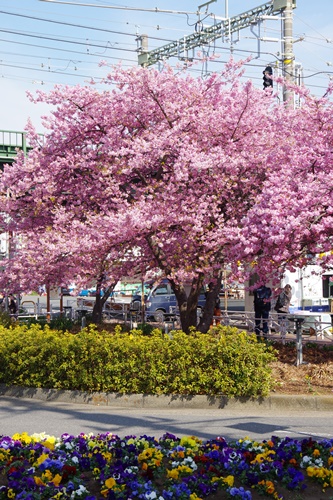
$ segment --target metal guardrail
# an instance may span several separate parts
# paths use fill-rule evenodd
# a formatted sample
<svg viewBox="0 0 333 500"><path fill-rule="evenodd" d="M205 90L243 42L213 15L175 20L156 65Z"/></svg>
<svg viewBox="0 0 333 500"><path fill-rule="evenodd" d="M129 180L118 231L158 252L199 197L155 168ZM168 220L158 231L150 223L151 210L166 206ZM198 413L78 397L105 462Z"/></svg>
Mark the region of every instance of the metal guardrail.
<svg viewBox="0 0 333 500"><path fill-rule="evenodd" d="M280 340L283 344L287 341L295 342L297 355L296 363L297 367L303 363L303 343L308 342L324 341L328 343L333 343L333 315L329 313L316 313L304 311L299 311L289 315L272 313L267 320L268 326L268 332L265 337L269 340ZM109 301L103 307L103 319L122 321L126 324L129 323L130 328L136 328L138 324L142 322L142 311L138 309L131 309L130 303ZM213 316L214 323L233 327L255 333L256 320L254 311L247 311L237 312L222 310L220 316ZM22 301L21 306L25 308L25 312L14 316L20 321L25 321L30 318L43 319L48 316L52 319L55 315L59 315L60 311L54 312L47 312L45 307L30 301ZM81 320L83 328L86 323L86 314L92 311L94 300L80 298L75 306L64 306L64 314L72 319ZM165 315L163 322L156 324L168 334L170 330L180 329L180 317L177 307L171 307L169 313ZM201 314L198 313L198 321Z"/></svg>
<svg viewBox="0 0 333 500"><path fill-rule="evenodd" d="M0 130L0 162L1 164L14 162L17 154L17 150L21 150L24 152L25 156L32 148L28 141L26 136L26 132L6 130ZM44 137L43 134L38 134L42 142Z"/></svg>
<svg viewBox="0 0 333 500"><path fill-rule="evenodd" d="M293 314L284 314L272 313L267 320L269 333L267 335L280 334L281 337L285 336L288 332L293 332L296 330L295 325L295 319L300 317L303 319L302 326L302 334L309 335L322 340L326 338L331 341L333 341L333 326L332 321L327 320L326 317L330 317L330 313L308 313L305 311L300 311L299 314L297 312ZM215 317L215 319L221 320L221 323L228 326L234 326L240 328L244 328L250 331L254 331L256 318L253 311L236 312L222 311L222 317ZM324 316L325 320L320 319Z"/></svg>

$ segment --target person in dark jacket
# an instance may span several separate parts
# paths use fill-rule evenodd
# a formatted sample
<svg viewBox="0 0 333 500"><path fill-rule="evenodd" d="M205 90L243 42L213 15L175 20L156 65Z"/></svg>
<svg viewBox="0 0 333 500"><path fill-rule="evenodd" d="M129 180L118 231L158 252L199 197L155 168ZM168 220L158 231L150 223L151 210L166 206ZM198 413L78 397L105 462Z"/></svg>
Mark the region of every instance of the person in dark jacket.
<svg viewBox="0 0 333 500"><path fill-rule="evenodd" d="M281 337L283 342L288 328L288 321L287 316L290 311L290 306L292 295L292 290L291 285L287 284L280 293L278 297L275 305L275 309L278 314L278 322L279 324Z"/></svg>
<svg viewBox="0 0 333 500"><path fill-rule="evenodd" d="M289 310L291 301L292 293L292 289L291 287L288 283L283 289L279 295L276 303L275 310L280 314L285 314L285 315L289 314Z"/></svg>
<svg viewBox="0 0 333 500"><path fill-rule="evenodd" d="M17 311L17 305L14 297L11 293L8 297L8 307L11 315L15 316Z"/></svg>
<svg viewBox="0 0 333 500"><path fill-rule="evenodd" d="M254 301L255 323L255 332L258 338L260 337L261 324L262 322L262 327L263 335L266 339L268 332L268 322L269 314L271 307L271 288L270 288L263 285L258 288L254 290Z"/></svg>

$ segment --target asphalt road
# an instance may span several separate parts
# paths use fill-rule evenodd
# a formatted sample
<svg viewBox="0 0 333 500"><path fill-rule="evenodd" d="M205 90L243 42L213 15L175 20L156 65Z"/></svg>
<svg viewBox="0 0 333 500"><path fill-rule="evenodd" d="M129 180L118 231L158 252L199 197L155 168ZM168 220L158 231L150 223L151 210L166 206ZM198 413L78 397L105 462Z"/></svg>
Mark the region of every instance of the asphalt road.
<svg viewBox="0 0 333 500"><path fill-rule="evenodd" d="M205 440L219 436L223 436L228 440L241 438L247 436L257 440L266 439L273 435L299 438L311 436L317 439L333 437L332 415L330 411L307 410L303 408L296 411L284 408L278 409L252 409L240 410L224 409L152 408L126 408L119 406L100 406L62 402L47 402L39 400L0 396L0 434L10 436L17 432L37 433L44 432L57 437L66 432L73 435L81 433L98 433L111 432L123 438L129 435L147 435L161 437L166 431L178 436L195 435Z"/></svg>

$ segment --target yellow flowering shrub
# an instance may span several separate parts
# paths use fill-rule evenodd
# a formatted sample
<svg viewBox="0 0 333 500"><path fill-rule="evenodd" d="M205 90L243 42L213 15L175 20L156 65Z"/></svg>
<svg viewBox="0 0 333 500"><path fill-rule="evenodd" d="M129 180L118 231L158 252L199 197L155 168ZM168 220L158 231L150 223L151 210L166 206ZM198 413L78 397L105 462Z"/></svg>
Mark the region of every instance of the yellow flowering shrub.
<svg viewBox="0 0 333 500"><path fill-rule="evenodd" d="M274 351L262 343L258 343L256 337L229 327L219 326L209 333L205 334L193 331L189 335L179 331L172 332L170 337L155 329L149 336L143 336L141 331L134 330L129 333L122 333L119 328L113 335L108 332L99 332L93 325L76 334L53 330L46 326L42 329L39 325L23 326L15 325L10 328L0 327L0 383L30 387L63 389L93 392L108 392L158 394L176 394L189 395L198 394L236 396L264 396L268 394L273 384L271 375L270 362L275 359ZM52 449L52 442L46 445Z"/></svg>

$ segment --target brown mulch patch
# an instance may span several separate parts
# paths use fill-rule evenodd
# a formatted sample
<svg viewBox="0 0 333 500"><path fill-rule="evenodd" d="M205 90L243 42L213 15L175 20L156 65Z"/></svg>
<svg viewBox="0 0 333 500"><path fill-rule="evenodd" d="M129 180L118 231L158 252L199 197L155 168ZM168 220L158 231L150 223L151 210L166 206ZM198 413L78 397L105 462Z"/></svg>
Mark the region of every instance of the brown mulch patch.
<svg viewBox="0 0 333 500"><path fill-rule="evenodd" d="M283 394L296 394L333 395L333 345L328 345L311 342L306 343L303 347L303 358L304 364L297 366L295 364L297 356L295 342L289 342L284 345L279 342L275 342L274 347L278 352L278 360L272 364L272 369L273 377L276 382L275 387L273 392Z"/></svg>

